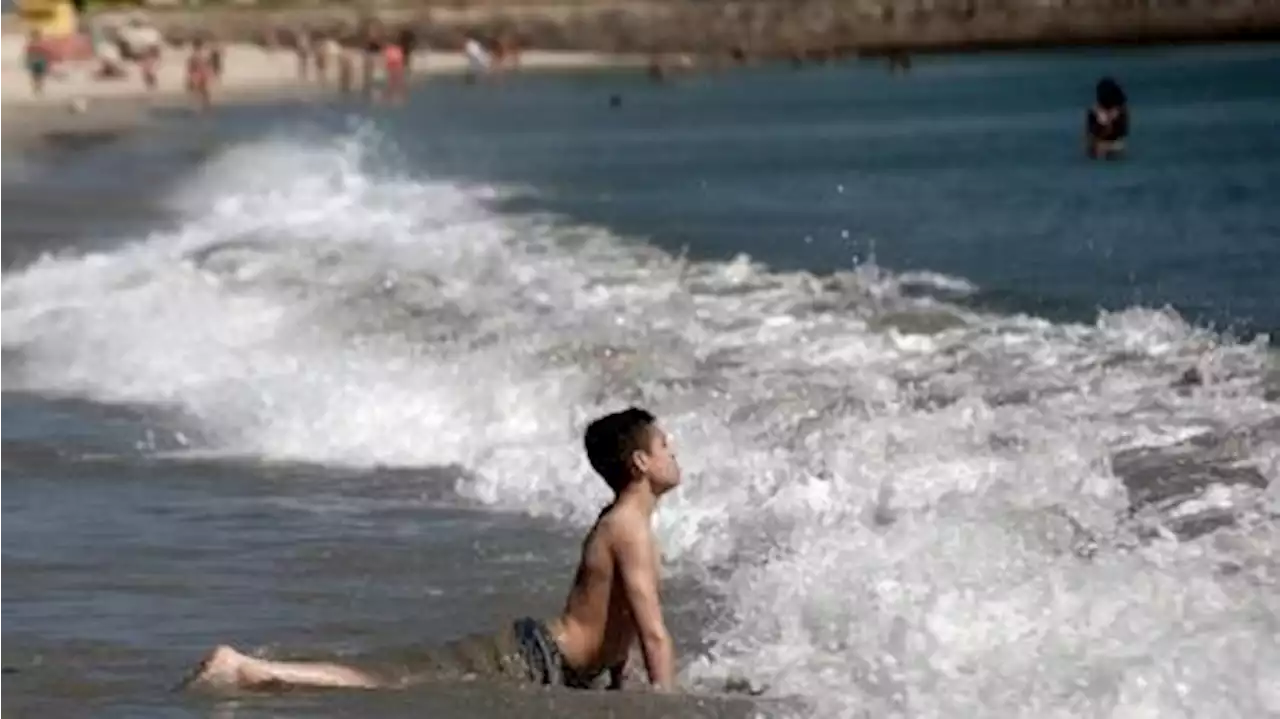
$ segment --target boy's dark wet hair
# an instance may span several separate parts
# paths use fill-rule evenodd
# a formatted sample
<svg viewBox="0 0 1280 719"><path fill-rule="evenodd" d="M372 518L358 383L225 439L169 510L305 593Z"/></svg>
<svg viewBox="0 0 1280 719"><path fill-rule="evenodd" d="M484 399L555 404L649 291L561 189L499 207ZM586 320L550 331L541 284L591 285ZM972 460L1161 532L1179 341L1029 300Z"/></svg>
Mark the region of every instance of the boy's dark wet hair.
<svg viewBox="0 0 1280 719"><path fill-rule="evenodd" d="M603 416L591 422L584 434L584 445L590 464L616 493L622 491L632 480L630 461L633 453L647 448L651 430L657 418L649 412L635 406L622 411Z"/></svg>
<svg viewBox="0 0 1280 719"><path fill-rule="evenodd" d="M1096 101L1099 106L1105 109L1111 109L1123 106L1127 103L1127 99L1119 84L1112 77L1103 77L1098 81L1095 91Z"/></svg>

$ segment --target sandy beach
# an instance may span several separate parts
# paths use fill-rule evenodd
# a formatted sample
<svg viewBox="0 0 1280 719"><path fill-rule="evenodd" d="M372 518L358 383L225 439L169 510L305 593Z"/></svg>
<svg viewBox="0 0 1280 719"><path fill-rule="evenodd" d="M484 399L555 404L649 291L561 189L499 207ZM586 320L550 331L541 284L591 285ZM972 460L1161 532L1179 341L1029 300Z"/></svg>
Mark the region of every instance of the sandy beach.
<svg viewBox="0 0 1280 719"><path fill-rule="evenodd" d="M989 9L968 18L955 18L943 10L902 15L867 12L855 3L839 3L814 16L782 2L730 8L718 3L589 2L573 4L514 1L463 7L384 8L376 15L390 27L414 27L423 45L452 51L423 50L414 54L413 76L464 72L468 62L458 49L467 36L493 37L513 31L521 47L543 49L523 51L519 68L532 71L644 66L654 54L672 58L691 52L712 66L729 66L770 59L784 59L797 64L820 64L844 57L1084 45L1275 40L1280 34L1280 14L1273 8L1239 0L1150 12L1112 7L1108 0L1090 0L1067 7L1024 6L1017 13ZM62 65L49 80L45 97L34 97L22 61L25 40L14 17L6 13L3 49L3 136L10 148L60 134L78 135L122 131L147 120L151 109L190 106L182 84L186 49L167 48L161 63L158 89L148 93L132 65L128 79L108 81L93 80L91 66ZM354 5L332 4L313 8L174 8L150 13L156 26L170 39L209 33L224 40L226 71L213 93L214 104L312 99L333 91L335 87L298 79L295 55L287 49L267 50L249 41L269 30L303 27L354 27L360 19Z"/></svg>
<svg viewBox="0 0 1280 719"><path fill-rule="evenodd" d="M185 50L167 48L160 64L157 89L148 92L134 66L128 65L128 77L112 80L94 79L92 63L64 63L50 76L42 96L35 95L22 63L23 39L20 35L5 35L3 45L3 138L10 149L57 136L116 133L133 129L148 120L152 109L182 108L193 104L184 89ZM286 50L268 51L250 44L229 44L224 47L225 68L222 80L213 88L214 106L231 103L314 99L338 92L332 75L327 84L298 78L296 57ZM516 72L639 67L645 58L577 51L526 51ZM460 52L422 51L415 54L412 65L414 78L466 72L467 60Z"/></svg>

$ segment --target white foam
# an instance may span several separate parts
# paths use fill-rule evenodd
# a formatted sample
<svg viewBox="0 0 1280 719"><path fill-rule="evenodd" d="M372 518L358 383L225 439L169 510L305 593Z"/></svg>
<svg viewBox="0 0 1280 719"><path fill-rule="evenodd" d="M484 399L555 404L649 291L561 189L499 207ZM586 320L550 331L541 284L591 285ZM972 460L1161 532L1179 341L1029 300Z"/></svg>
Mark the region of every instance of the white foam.
<svg viewBox="0 0 1280 719"><path fill-rule="evenodd" d="M1255 716L1277 711L1277 531L1262 519L1191 541L1138 545L1123 522L1128 498L1110 463L1117 449L1173 445L1201 433L1255 426L1278 415L1260 389L1268 358L1263 344L1235 344L1189 326L1172 312L1133 308L1083 326L977 313L902 291L906 284L969 294L969 282L930 272L903 278L869 264L834 278L773 273L744 256L730 263L693 263L553 218L497 216L483 204L495 191L371 170L375 141L358 135L325 146L278 139L217 157L172 198L191 217L183 227L98 255L48 258L3 277L3 344L23 358L9 382L38 390L177 407L199 423L201 448L321 462L465 465L458 491L495 507L587 522L606 493L580 454L580 432L590 415L637 401L659 412L676 437L688 480L660 512L659 529L669 558L728 598L707 655L687 663L685 678L696 685L741 675L778 693L800 695L818 716ZM1275 484L1266 492L1215 488L1197 501L1214 510L1262 512L1275 505ZM1266 438L1239 459L1275 478L1277 445ZM945 315L949 329L918 333L886 316ZM1191 365L1211 381L1179 392L1171 384Z"/></svg>

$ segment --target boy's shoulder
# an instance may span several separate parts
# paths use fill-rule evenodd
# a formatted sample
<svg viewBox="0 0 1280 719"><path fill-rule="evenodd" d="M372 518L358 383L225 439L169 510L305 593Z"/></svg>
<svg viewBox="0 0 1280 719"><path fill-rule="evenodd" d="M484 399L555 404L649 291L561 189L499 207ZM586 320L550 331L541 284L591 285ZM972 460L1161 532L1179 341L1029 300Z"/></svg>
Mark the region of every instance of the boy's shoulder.
<svg viewBox="0 0 1280 719"><path fill-rule="evenodd" d="M597 518L595 525L591 533L598 540L602 540L611 544L619 541L631 540L648 535L650 531L649 524L643 513L636 508L620 502L615 502L604 509Z"/></svg>

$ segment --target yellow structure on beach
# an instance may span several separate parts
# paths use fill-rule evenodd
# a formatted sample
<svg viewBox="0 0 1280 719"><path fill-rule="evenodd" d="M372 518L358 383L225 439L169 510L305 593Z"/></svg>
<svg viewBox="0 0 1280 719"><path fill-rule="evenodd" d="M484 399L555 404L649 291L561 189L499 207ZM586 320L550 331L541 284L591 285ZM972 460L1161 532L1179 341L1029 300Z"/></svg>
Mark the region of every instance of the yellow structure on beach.
<svg viewBox="0 0 1280 719"><path fill-rule="evenodd" d="M17 12L25 32L38 31L42 38L53 39L63 38L74 35L78 32L78 14L74 4L69 0L17 0Z"/></svg>

